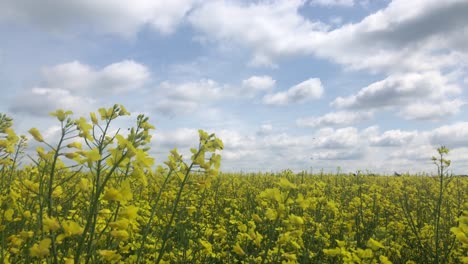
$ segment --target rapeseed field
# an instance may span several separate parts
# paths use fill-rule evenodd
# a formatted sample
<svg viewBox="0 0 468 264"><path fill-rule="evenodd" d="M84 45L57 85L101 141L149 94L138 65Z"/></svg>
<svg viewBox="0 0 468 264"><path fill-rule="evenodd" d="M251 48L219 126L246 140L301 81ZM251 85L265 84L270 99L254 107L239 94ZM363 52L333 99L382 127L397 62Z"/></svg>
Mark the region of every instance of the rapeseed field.
<svg viewBox="0 0 468 264"><path fill-rule="evenodd" d="M195 142L191 157L184 157L174 148L163 165L155 167L155 160L149 155L152 126L144 115L139 115L133 128L123 134L112 125L114 120L129 113L121 104L107 109L102 108L87 118L74 119L70 111L58 110L52 114L61 125L61 135L55 142L46 142L38 129L33 128L28 132L39 145L29 163L26 151L28 142L26 136L18 136L12 128L13 119L0 114L0 263L384 263L468 263L468 178L449 175L446 170L450 165L447 148L441 146L433 159L437 176L416 176L404 175L400 177L358 174L350 175L341 173L312 175L285 170L279 173L223 173L219 171L223 146L222 141L213 134L199 131L199 143Z"/></svg>

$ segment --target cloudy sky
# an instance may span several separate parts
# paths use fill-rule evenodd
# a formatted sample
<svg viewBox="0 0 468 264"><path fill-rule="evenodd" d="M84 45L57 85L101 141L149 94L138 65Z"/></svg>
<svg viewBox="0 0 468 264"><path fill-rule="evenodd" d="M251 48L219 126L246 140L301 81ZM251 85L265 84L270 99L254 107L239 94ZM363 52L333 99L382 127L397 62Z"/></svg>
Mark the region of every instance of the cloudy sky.
<svg viewBox="0 0 468 264"><path fill-rule="evenodd" d="M52 143L57 132L57 123L46 114L58 108L73 110L76 116L85 115L103 106L109 107L116 103L124 104L134 115L115 124L126 129L140 112L146 114L157 128L154 133L152 152L161 164L170 148L177 147L184 153L197 143L197 132L199 128L216 133L225 143L222 168L227 171L274 171L284 169L334 171L338 165L345 171L366 170L385 173L435 171L430 159L439 145L450 147L454 172L467 174L468 165L468 0L256 0L176 0L168 1L142 0L60 1L2 0L0 4L0 112L7 113L16 120L15 128L22 133L37 126Z"/></svg>

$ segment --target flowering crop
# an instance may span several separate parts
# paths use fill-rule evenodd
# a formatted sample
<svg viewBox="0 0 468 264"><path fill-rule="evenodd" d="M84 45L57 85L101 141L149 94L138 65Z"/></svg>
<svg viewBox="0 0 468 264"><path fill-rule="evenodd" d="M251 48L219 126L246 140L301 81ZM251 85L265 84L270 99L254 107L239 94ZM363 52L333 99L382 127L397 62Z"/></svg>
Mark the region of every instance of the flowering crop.
<svg viewBox="0 0 468 264"><path fill-rule="evenodd" d="M60 110L51 114L61 123L61 132L57 142L47 142L38 129L33 128L28 132L41 146L36 149L37 155L32 164L19 166L26 146L26 137L16 135L12 128L12 119L0 114L0 263L468 263L468 178L448 177L443 170L451 164L444 158L448 150L439 148L440 157L433 160L439 165L439 177L418 176L387 177L335 174L310 175L305 173L296 174L287 170L280 173L261 173L251 174L219 173L223 143L215 135L200 131L198 147L191 149L192 157L183 157L176 149L172 150L163 166L154 166L154 159L149 155L152 126L146 116L138 115L135 127L124 134L112 127L114 120L129 113L123 106L117 105L91 114L89 120L85 118L72 119L73 112Z"/></svg>

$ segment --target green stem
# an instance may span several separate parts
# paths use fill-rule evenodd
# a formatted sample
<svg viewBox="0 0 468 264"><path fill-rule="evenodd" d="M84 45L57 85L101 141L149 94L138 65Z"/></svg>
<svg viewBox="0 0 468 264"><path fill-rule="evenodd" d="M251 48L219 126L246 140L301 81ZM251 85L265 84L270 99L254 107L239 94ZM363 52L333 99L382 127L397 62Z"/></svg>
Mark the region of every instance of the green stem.
<svg viewBox="0 0 468 264"><path fill-rule="evenodd" d="M158 257L155 263L159 264L161 262L165 249L172 223L174 220L176 213L177 208L181 198L183 190L188 179L192 168L194 166L194 162L192 162L188 168L184 176L184 178L182 182L176 197L176 199L172 208L171 215L170 219L167 225L163 234L163 239L161 247L159 251ZM202 149L199 149L195 156L193 160L196 160L198 156L202 153Z"/></svg>
<svg viewBox="0 0 468 264"><path fill-rule="evenodd" d="M144 228L142 236L142 241L137 253L137 258L136 263L139 264L142 254L142 252L146 243L148 234L155 215L160 198L165 187L173 171L174 170L170 170L167 175L161 187L158 192L157 196L155 200L155 204L152 207L150 216L148 221Z"/></svg>

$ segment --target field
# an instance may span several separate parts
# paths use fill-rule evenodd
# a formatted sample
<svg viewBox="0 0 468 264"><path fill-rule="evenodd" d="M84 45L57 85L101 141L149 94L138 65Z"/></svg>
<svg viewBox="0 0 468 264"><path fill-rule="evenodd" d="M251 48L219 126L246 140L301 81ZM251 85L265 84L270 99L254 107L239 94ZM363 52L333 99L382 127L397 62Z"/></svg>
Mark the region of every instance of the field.
<svg viewBox="0 0 468 264"><path fill-rule="evenodd" d="M128 113L122 105L117 105L108 109L99 109L98 114L91 113L90 118L71 119L72 113L59 110L53 113L62 127L61 137L54 142L45 142L39 130L33 128L29 131L34 140L41 144L31 164L18 165L20 160L28 164L25 154L27 139L17 135L11 127L13 121L5 115L0 115L0 232L0 263L468 263L468 178L448 175L446 171L451 162L445 158L449 150L443 147L434 151L434 168L438 176L381 176L360 174L350 175L341 173L313 175L286 170L279 173L236 174L219 172L223 143L215 135L200 131L200 143L195 142L191 157L183 157L173 149L164 165L155 167L153 158L148 155L152 127L144 115L137 116L136 125L126 134L110 133L113 120Z"/></svg>

